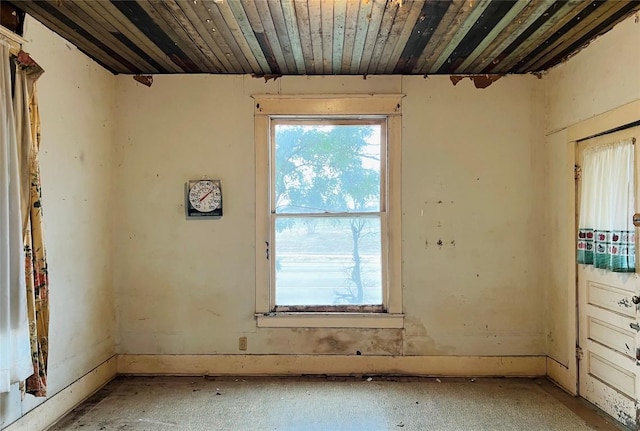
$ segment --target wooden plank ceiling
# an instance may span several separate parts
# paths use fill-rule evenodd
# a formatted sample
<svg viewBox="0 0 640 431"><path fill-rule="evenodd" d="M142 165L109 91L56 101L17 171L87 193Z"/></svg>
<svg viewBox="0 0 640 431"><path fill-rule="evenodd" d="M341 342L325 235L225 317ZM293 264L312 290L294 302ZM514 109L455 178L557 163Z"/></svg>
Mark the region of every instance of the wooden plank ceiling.
<svg viewBox="0 0 640 431"><path fill-rule="evenodd" d="M554 66L640 8L640 1L616 0L448 0L131 0L22 0L11 2L75 45L112 72L128 74L201 73L273 75L369 74L493 74L539 72Z"/></svg>

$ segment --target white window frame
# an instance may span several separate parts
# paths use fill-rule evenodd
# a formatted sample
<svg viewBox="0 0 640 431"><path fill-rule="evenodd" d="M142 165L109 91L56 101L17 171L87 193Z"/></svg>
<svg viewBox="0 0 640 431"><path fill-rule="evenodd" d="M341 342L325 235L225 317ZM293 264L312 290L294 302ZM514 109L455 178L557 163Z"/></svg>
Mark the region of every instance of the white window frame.
<svg viewBox="0 0 640 431"><path fill-rule="evenodd" d="M254 95L254 131L256 175L256 273L255 301L257 326L262 327L344 327L367 328L402 328L404 324L402 299L401 260L401 105L402 95L394 94L379 95ZM312 311L292 312L274 312L274 293L270 262L267 258L268 246L271 242L270 191L270 139L272 118L283 117L296 118L311 117L315 119L341 117L352 118L371 116L385 117L387 130L386 177L381 183L386 187L386 202L381 205L382 217L386 217L386 229L383 228L382 255L386 261L383 265L383 312Z"/></svg>

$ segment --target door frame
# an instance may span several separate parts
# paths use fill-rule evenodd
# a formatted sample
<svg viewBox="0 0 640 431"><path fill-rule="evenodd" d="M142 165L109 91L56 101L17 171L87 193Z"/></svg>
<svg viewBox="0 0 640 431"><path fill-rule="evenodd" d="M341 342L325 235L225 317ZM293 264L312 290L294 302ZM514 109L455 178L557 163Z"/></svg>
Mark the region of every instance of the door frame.
<svg viewBox="0 0 640 431"><path fill-rule="evenodd" d="M578 212L576 183L574 171L578 155L578 142L599 135L611 132L640 122L640 100L635 101L574 124L562 130L550 131L547 136L559 132L564 132L565 137L564 142L566 153L566 182L565 187L569 189L568 193L573 204L564 216L560 216L566 228L566 254L567 264L560 268L563 272L563 279L567 280L566 287L566 293L568 300L566 326L566 348L570 356L566 358L555 358L548 356L547 361L547 375L571 394L578 395L578 352L579 340L578 287L576 258L577 216Z"/></svg>
<svg viewBox="0 0 640 431"><path fill-rule="evenodd" d="M622 289L619 283L628 276L631 277L623 283L626 289L630 287L634 290L628 296L638 295L637 287L639 267L632 273L620 273L615 282L611 277L617 273L604 274L586 269L581 270L576 260L576 291L578 295L577 308L577 340L576 344L577 370L577 389L578 395L590 401L604 410L614 418L632 429L638 428L638 392L635 388L635 405L629 405L628 400L631 394L606 383L597 377L590 376L584 367L589 368L589 353L596 351L603 357L615 363L619 360L621 351L610 346L611 351L596 341L591 341L585 333L586 329L582 325L589 321L589 316L595 314L598 319L612 319L620 324L619 320L626 321L630 316L632 322L637 323L637 306L632 306L633 314L626 317L615 316L617 312L627 312L622 307L618 310L606 309L599 310L585 302L589 296L586 291L580 292L580 288L589 290L587 281L592 275L600 282ZM576 166L582 167L584 162L584 150L634 136L634 144L640 134L640 122L635 122L576 142ZM580 188L582 175L581 169L576 169L575 184L576 230L579 226L579 212L582 197ZM633 180L636 205L634 212L638 210L638 171L637 164L640 159L638 145L634 145L634 175ZM640 375L637 360L630 363L625 360L617 364L626 369L633 370L635 377L634 387L637 388ZM639 347L637 331L631 331L624 322L623 327L626 331L633 332L634 346ZM635 348L624 355L637 356ZM636 239L635 244L638 251L638 229L635 227ZM620 399L616 398L616 391L621 393ZM584 377L588 378L585 384L580 380ZM580 309L583 305L588 311ZM586 277L581 280L580 275Z"/></svg>

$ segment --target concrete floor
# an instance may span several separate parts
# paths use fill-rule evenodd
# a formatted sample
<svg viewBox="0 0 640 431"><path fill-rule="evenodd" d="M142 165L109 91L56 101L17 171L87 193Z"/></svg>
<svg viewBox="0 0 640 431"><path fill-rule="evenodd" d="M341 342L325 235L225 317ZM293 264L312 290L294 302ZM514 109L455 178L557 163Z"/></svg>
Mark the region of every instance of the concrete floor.
<svg viewBox="0 0 640 431"><path fill-rule="evenodd" d="M544 379L457 379L364 377L360 378L339 377L281 378L123 377L113 381L54 426L51 430L112 430L141 431L186 430L190 431L229 430L500 430L556 430L560 431L585 430L618 431L623 429L608 417L585 402L566 394Z"/></svg>

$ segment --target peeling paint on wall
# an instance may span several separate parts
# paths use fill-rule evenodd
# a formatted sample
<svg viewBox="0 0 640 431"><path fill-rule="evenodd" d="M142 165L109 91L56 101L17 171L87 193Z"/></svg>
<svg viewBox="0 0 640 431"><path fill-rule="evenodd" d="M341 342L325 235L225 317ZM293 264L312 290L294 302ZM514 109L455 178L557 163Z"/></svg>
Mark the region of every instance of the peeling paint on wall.
<svg viewBox="0 0 640 431"><path fill-rule="evenodd" d="M459 82L465 78L468 78L473 81L476 88L483 89L488 87L494 82L504 76L500 74L486 74L484 75L451 75L450 79L454 86Z"/></svg>
<svg viewBox="0 0 640 431"><path fill-rule="evenodd" d="M254 78L264 78L266 84L269 80L274 80L274 81L282 77L284 75L280 74L252 74L251 76Z"/></svg>
<svg viewBox="0 0 640 431"><path fill-rule="evenodd" d="M150 88L153 83L153 76L149 75L134 75L133 79L138 82Z"/></svg>

